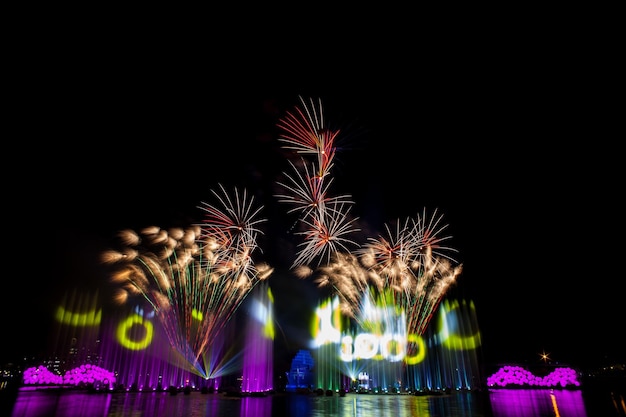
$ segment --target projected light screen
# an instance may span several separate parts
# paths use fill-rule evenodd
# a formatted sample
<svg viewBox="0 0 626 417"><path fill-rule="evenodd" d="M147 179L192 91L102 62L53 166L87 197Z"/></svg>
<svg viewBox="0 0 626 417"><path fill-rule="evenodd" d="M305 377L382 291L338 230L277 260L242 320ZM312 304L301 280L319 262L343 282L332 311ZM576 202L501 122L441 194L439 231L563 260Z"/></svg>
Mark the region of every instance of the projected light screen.
<svg viewBox="0 0 626 417"><path fill-rule="evenodd" d="M342 314L339 297L335 297L322 302L316 310L312 326L312 340L311 347L315 352L317 385L325 389L383 392L394 392L433 389L469 389L480 379L476 351L481 343L473 302L444 300L439 307L437 318L423 335L408 333L406 313L402 308L382 302L363 304L360 318L351 318Z"/></svg>

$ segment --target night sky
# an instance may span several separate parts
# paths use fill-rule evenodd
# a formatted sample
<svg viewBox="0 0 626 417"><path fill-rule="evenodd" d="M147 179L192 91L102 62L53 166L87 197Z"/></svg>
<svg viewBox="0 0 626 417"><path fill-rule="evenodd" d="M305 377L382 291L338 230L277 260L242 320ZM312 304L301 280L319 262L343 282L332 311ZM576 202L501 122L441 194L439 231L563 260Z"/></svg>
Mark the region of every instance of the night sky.
<svg viewBox="0 0 626 417"><path fill-rule="evenodd" d="M163 227L188 224L201 219L200 201L210 201L218 184L251 190L268 220L258 258L276 266L275 291L277 320L286 333L302 331L296 312L312 300L312 284L289 276L285 249L293 240L285 214L287 207L275 202L276 182L289 167L278 139L277 121L300 103L299 97L321 99L329 125L341 128L342 148L336 153L332 194L349 193L366 236L384 234L384 224L420 214L425 209L442 214L463 272L448 296L475 301L483 342L481 359L490 364L508 362L538 363L542 352L549 353L552 360L575 365L600 364L623 358L626 351L621 327L624 317L621 263L624 231L623 173L616 135L617 111L606 100L602 79L587 80L584 70L542 56L533 62L509 55L507 59L409 66L409 60L388 61L384 73L358 71L368 58L331 72L291 73L278 61L273 71L258 72L251 66L240 66L241 75L234 77L225 66L210 72L190 59L164 69L156 65L121 66L118 62L89 62L65 68L62 60L51 62L56 71L30 72L23 96L17 101L20 131L15 140L22 163L13 168L8 206L13 215L8 226L19 256L19 267L5 277L1 330L13 332L2 349L2 362L44 350L39 332L45 331L59 299L69 289L109 291L98 257L120 230L155 225ZM13 263L10 252L4 262Z"/></svg>

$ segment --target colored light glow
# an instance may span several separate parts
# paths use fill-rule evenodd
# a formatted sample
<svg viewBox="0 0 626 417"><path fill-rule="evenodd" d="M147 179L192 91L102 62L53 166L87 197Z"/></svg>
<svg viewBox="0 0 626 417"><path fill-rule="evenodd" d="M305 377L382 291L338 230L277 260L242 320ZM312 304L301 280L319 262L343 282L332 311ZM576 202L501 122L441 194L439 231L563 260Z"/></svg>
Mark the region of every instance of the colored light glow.
<svg viewBox="0 0 626 417"><path fill-rule="evenodd" d="M121 345L130 350L142 350L147 348L151 343L153 339L154 329L153 325L150 321L146 320L141 316L137 314L131 315L125 320L120 323L117 329L117 340ZM142 339L132 340L129 334L135 335L134 326L142 326L145 331Z"/></svg>
<svg viewBox="0 0 626 417"><path fill-rule="evenodd" d="M408 356L405 358L407 365L415 365L422 362L426 356L426 348L425 343L422 337L414 334L409 334L407 337L408 344L412 344L418 348L415 349L416 354Z"/></svg>
<svg viewBox="0 0 626 417"><path fill-rule="evenodd" d="M341 342L341 327L340 320L339 301L337 297L332 300L326 300L316 309L314 319L312 325L312 330L313 338L312 347L315 348L319 347L325 344Z"/></svg>
<svg viewBox="0 0 626 417"><path fill-rule="evenodd" d="M203 313L200 311L194 308L193 310L192 308L192 318L198 321L202 321L203 319Z"/></svg>
<svg viewBox="0 0 626 417"><path fill-rule="evenodd" d="M66 325L70 325L75 327L90 326L94 326L99 325L101 321L102 311L101 309L94 310L84 313L79 313L66 310L64 306L58 306L55 316L56 320L61 323Z"/></svg>
<svg viewBox="0 0 626 417"><path fill-rule="evenodd" d="M451 350L468 350L478 348L481 344L481 336L477 326L474 330L473 334L465 336L460 334L456 331L460 321L457 315L461 306L458 300L452 301L446 300L441 304L439 326L440 326L439 335L444 346ZM469 306L472 311L475 311L475 307L472 301Z"/></svg>
<svg viewBox="0 0 626 417"><path fill-rule="evenodd" d="M98 305L98 292L90 296L82 293L75 289L73 292L65 294L60 304L57 308L55 314L56 321L64 325L76 327L92 327L100 324L102 317L102 310Z"/></svg>

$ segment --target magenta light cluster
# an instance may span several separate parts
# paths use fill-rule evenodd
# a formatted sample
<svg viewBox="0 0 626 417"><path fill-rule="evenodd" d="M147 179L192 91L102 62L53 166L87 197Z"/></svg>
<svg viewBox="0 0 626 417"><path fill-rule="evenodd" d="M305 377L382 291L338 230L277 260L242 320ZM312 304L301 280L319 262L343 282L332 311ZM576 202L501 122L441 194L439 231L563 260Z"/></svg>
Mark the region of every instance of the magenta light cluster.
<svg viewBox="0 0 626 417"><path fill-rule="evenodd" d="M39 366L37 367L32 367L25 370L23 374L23 378L24 384L33 385L57 385L63 383L63 377L54 373L50 371L44 366Z"/></svg>
<svg viewBox="0 0 626 417"><path fill-rule="evenodd" d="M563 368L557 368L547 375L543 376L536 376L531 372L519 366L504 366L495 373L487 378L487 385L490 387L505 387L510 386L551 388L552 387L579 387L580 383L577 378L577 372L573 369L565 367Z"/></svg>
<svg viewBox="0 0 626 417"><path fill-rule="evenodd" d="M85 364L70 370L66 371L63 377L52 372L43 366L33 367L29 368L24 371L23 378L24 384L31 385L68 385L72 386L93 385L102 385L111 388L116 380L115 375L111 372L97 366L89 364Z"/></svg>

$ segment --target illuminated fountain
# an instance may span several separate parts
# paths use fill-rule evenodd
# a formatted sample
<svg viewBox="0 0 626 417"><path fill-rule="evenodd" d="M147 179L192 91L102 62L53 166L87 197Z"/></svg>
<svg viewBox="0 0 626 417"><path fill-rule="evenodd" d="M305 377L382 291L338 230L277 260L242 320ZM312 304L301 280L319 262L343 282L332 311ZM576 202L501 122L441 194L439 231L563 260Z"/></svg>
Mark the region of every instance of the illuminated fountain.
<svg viewBox="0 0 626 417"><path fill-rule="evenodd" d="M187 386L195 388L203 386L206 382L205 378L197 373L170 343L153 311L146 311L136 305L134 308L113 313L109 319L102 348L103 366L116 372L118 376L117 380L119 389L138 391L164 390L170 387L183 388ZM221 338L216 338L216 345L221 345Z"/></svg>
<svg viewBox="0 0 626 417"><path fill-rule="evenodd" d="M482 378L479 367L478 356L478 350L481 346L481 339L474 302L465 300L444 300L440 306L437 318L425 333L424 337L420 339L420 344L423 354L407 367L407 376L409 385L419 390L458 389L475 389L480 387Z"/></svg>
<svg viewBox="0 0 626 417"><path fill-rule="evenodd" d="M274 338L273 295L266 282L257 286L255 295L249 299L249 314L246 325L245 343L243 357L242 392L257 393L263 393L273 390L273 348Z"/></svg>
<svg viewBox="0 0 626 417"><path fill-rule="evenodd" d="M406 332L406 320L401 309L369 305L369 327L349 325L350 321L341 315L338 298L321 302L316 312L312 345L315 362L315 381L318 388L335 390L348 389L359 392L379 392L392 393L455 389L474 389L480 382L477 350L481 343L473 302L463 301L441 302L437 318L422 336Z"/></svg>

